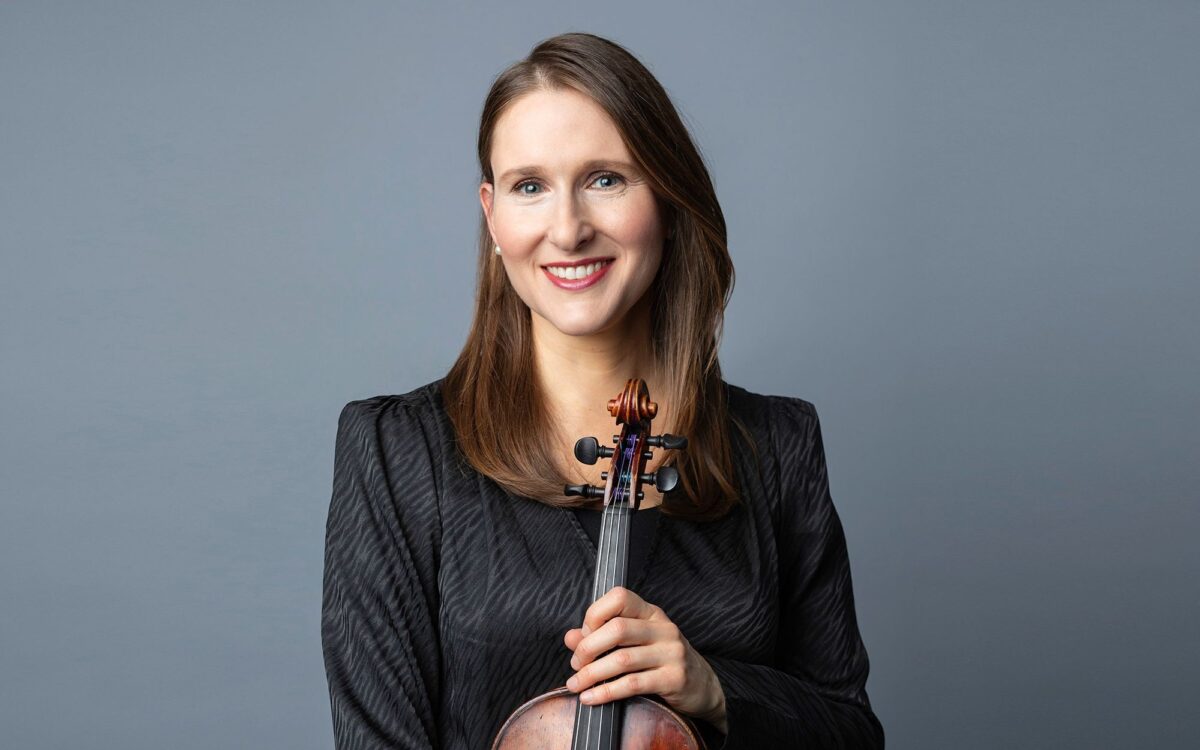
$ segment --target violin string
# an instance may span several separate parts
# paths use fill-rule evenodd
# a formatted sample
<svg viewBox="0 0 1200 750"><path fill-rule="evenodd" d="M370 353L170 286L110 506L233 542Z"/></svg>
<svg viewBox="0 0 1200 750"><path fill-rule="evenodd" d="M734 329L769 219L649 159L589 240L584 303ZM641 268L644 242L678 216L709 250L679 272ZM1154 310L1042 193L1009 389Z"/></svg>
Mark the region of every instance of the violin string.
<svg viewBox="0 0 1200 750"><path fill-rule="evenodd" d="M622 446L622 458L616 495L611 502L612 519L604 568L606 579L602 587L602 595L616 586L626 567L622 555L626 548L632 503L632 469L638 441L636 434L627 437L627 445ZM614 700L600 705L596 737L598 748L605 743L612 750L618 729L615 724L618 705Z"/></svg>
<svg viewBox="0 0 1200 750"><path fill-rule="evenodd" d="M622 510L628 498L627 484L629 453L627 446L622 445L622 461L619 470L618 494L613 498L609 510L612 514L612 522L608 539L607 559L605 565L605 579L601 596L615 586L619 559L615 547L621 526ZM612 734L611 720L612 703L600 704L596 736L596 745L599 749L604 742L604 731L608 726L610 739Z"/></svg>
<svg viewBox="0 0 1200 750"><path fill-rule="evenodd" d="M619 545L620 535L624 525L626 503L628 499L628 492L622 482L623 492L620 504L614 508L614 525L613 536L609 544L614 548L611 561L612 571L606 588L611 589L618 582L620 564ZM615 732L613 725L615 706L612 701L601 705L601 715L600 728L598 734L598 744L605 744L605 728L608 728L607 745L611 748L613 736Z"/></svg>
<svg viewBox="0 0 1200 750"><path fill-rule="evenodd" d="M615 542L617 549L615 557L615 565L619 567L619 573L614 574L614 586L618 577L627 585L628 541L632 519L633 506L635 499L631 490L633 485L632 469L635 464L636 451L640 449L640 442L635 435L631 440L632 444L627 463L627 473L625 483L625 500L620 509L622 523L618 527ZM611 702L605 706L612 706L610 711L612 717L608 724L611 728L608 745L609 750L614 750L614 745L619 728L615 726L618 709L616 702Z"/></svg>
<svg viewBox="0 0 1200 750"><path fill-rule="evenodd" d="M609 502L603 510L599 545L596 574L592 594L593 602L602 595L608 575L607 570L611 556L609 548L604 543L611 536L614 504L619 494L619 488L622 477L620 469L620 461L624 456L623 449L613 468L615 481L609 496ZM578 747L578 735L582 729L584 742L583 750L592 750L592 720L595 708L578 701L575 728L576 737L573 741L573 747ZM585 715L587 720L581 721Z"/></svg>
<svg viewBox="0 0 1200 750"><path fill-rule="evenodd" d="M624 491L623 503L620 507L620 521L614 542L616 549L614 565L617 569L614 573L613 586L619 579L623 585L627 585L627 547L635 498L633 494L634 481L633 470L636 464L637 451L641 449L639 435L635 433L630 438L630 445L625 464ZM610 720L606 723L610 728L608 750L612 750L620 728L616 726L616 718L620 710L620 704L614 701L607 704Z"/></svg>
<svg viewBox="0 0 1200 750"><path fill-rule="evenodd" d="M593 589L593 601L614 588L619 578L627 574L627 560L629 537L633 511L632 468L640 442L636 434L628 437L628 445L622 445L615 471L616 481L602 516L601 540L608 542L598 548L597 572ZM596 750L607 740L608 749L613 750L618 728L615 724L617 702L611 701L600 705L596 723L596 734L591 733L592 719L597 709L578 702L577 707L573 747L577 747L581 728L583 730L584 750L592 750L592 737L596 736ZM604 729L607 725L610 731L605 736ZM586 722L581 720L586 713Z"/></svg>

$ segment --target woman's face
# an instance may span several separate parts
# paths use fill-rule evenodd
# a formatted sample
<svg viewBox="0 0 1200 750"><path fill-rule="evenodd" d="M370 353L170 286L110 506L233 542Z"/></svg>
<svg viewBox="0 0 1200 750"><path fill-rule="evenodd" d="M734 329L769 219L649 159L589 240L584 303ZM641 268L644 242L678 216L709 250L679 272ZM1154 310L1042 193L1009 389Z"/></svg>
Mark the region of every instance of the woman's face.
<svg viewBox="0 0 1200 750"><path fill-rule="evenodd" d="M620 325L629 311L645 295L660 265L665 235L654 194L635 165L612 119L590 98L572 89L550 91L538 90L513 101L496 123L493 135L491 161L495 182L480 185L480 198L494 242L503 249L495 261L502 262L512 286L534 314L567 335L589 335Z"/></svg>

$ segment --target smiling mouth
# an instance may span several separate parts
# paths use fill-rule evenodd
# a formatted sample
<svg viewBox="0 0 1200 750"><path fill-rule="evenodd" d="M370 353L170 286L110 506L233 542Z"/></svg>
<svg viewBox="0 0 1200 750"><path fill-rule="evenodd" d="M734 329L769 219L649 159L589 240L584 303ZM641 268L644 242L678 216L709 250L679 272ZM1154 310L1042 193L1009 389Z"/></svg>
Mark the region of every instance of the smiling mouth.
<svg viewBox="0 0 1200 750"><path fill-rule="evenodd" d="M600 259L591 262L572 265L552 265L544 266L545 270L557 278L567 280L575 280L584 279L612 263L612 259Z"/></svg>
<svg viewBox="0 0 1200 750"><path fill-rule="evenodd" d="M542 267L550 281L560 288L572 290L582 289L590 286L600 280L605 274L613 262L613 258L590 258L571 264L564 264L560 263L547 265Z"/></svg>

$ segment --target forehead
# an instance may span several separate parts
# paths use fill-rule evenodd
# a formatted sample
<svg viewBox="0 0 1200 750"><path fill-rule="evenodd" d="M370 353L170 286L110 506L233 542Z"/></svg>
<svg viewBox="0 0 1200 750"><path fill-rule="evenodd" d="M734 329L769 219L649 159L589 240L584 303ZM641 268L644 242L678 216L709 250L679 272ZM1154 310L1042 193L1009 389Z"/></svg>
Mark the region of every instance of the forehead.
<svg viewBox="0 0 1200 750"><path fill-rule="evenodd" d="M491 159L494 174L498 175L508 168L521 166L538 166L551 170L569 170L572 165L597 159L632 160L613 119L588 96L572 89L553 90L538 90L524 95L512 102L498 120L493 133Z"/></svg>

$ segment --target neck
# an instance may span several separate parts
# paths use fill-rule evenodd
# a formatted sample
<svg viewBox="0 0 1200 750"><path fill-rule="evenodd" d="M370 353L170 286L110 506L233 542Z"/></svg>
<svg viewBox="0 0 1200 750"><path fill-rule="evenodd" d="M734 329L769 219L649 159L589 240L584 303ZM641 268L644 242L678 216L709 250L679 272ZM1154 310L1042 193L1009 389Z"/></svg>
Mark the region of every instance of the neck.
<svg viewBox="0 0 1200 750"><path fill-rule="evenodd" d="M619 394L630 377L643 378L653 395L658 378L653 355L648 300L644 300L627 313L623 321L607 330L584 336L574 336L563 333L535 313L532 318L533 349L537 375L551 413L561 423L576 424L594 420L598 411L602 412L608 400Z"/></svg>

